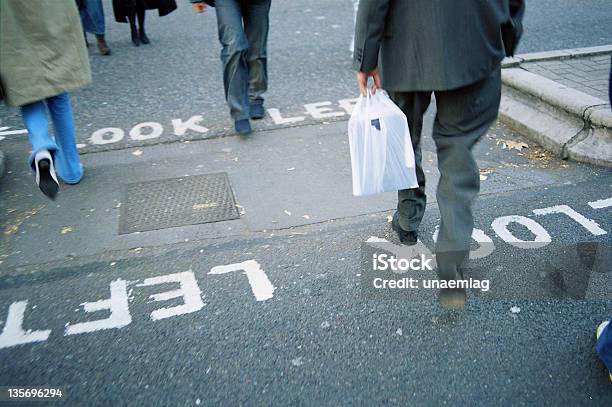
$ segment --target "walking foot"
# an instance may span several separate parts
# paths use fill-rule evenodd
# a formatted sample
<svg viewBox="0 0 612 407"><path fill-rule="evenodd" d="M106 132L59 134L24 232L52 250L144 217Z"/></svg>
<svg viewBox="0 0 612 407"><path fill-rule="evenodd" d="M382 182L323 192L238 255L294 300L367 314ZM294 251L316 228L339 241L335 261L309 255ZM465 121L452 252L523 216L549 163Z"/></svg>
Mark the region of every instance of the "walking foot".
<svg viewBox="0 0 612 407"><path fill-rule="evenodd" d="M235 129L238 134L243 135L247 135L253 132L252 131L252 130L249 119L244 119L242 120L236 120L235 123Z"/></svg>
<svg viewBox="0 0 612 407"><path fill-rule="evenodd" d="M36 182L43 194L52 200L55 199L59 191L59 185L52 157L48 150L42 150L35 155L35 164Z"/></svg>
<svg viewBox="0 0 612 407"><path fill-rule="evenodd" d="M401 228L399 224L399 216L398 212L395 212L392 221L391 225L393 230L398 233L399 238L401 243L411 246L416 244L418 240L418 236L416 231L407 231Z"/></svg>
<svg viewBox="0 0 612 407"><path fill-rule="evenodd" d="M259 103L255 103L250 105L250 115L251 119L257 120L262 119L265 117L265 111L263 105Z"/></svg>

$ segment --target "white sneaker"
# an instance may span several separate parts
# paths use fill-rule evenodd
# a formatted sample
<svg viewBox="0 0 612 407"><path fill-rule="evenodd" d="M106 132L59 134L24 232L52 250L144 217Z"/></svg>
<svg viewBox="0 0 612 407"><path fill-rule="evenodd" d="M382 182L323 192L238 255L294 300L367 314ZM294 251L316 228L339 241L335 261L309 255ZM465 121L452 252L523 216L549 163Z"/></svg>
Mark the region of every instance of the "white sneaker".
<svg viewBox="0 0 612 407"><path fill-rule="evenodd" d="M53 201L59 191L59 184L55 170L52 156L48 150L42 150L35 154L35 168L36 182L42 192Z"/></svg>

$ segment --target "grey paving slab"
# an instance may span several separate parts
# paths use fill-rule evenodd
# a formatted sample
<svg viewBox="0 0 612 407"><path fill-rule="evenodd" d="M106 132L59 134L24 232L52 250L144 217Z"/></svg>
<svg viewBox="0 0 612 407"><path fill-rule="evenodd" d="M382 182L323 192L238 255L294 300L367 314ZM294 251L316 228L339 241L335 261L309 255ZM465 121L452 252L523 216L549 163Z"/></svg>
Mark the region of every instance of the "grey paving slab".
<svg viewBox="0 0 612 407"><path fill-rule="evenodd" d="M556 60L521 63L521 67L529 71L574 88L581 91L604 100L607 100L609 74L610 70L610 54L602 56L593 56L579 57L560 60Z"/></svg>

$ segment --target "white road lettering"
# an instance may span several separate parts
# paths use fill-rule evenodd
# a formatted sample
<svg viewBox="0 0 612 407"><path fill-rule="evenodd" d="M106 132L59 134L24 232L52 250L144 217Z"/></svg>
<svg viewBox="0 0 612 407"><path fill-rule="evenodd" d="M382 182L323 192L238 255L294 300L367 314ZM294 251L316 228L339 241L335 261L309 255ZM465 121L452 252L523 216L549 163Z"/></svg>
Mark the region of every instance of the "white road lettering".
<svg viewBox="0 0 612 407"><path fill-rule="evenodd" d="M9 308L6 322L2 332L0 335L0 349L23 344L46 341L51 333L51 330L24 331L23 326L24 316L28 301L26 300L12 303Z"/></svg>
<svg viewBox="0 0 612 407"><path fill-rule="evenodd" d="M268 111L268 113L275 123L275 124L280 125L285 125L300 122L305 120L306 118L304 116L300 116L284 118L282 117L280 112L279 109L274 108L270 108L266 110Z"/></svg>
<svg viewBox="0 0 612 407"><path fill-rule="evenodd" d="M10 130L9 131L10 127L0 127L0 140L6 138L1 136L17 135L22 134L26 134L29 132L25 129L14 130Z"/></svg>
<svg viewBox="0 0 612 407"><path fill-rule="evenodd" d="M469 259L478 259L486 257L492 253L495 249L494 243L490 237L481 229L473 228L471 238L480 246L475 250L471 250L469 254ZM432 237L433 241L437 242L439 232L439 228L437 227Z"/></svg>
<svg viewBox="0 0 612 407"><path fill-rule="evenodd" d="M612 196L611 198L603 199L591 202L588 202L588 205L592 207L594 209L600 209L612 206Z"/></svg>
<svg viewBox="0 0 612 407"><path fill-rule="evenodd" d="M345 110L348 115L351 115L358 100L358 98L352 98L350 99L345 99L339 100L339 106Z"/></svg>
<svg viewBox="0 0 612 407"><path fill-rule="evenodd" d="M478 249L470 251L469 258L472 259L480 259L488 256L494 252L495 248L493 241L483 230L474 228L472 233L472 237L479 245Z"/></svg>
<svg viewBox="0 0 612 407"><path fill-rule="evenodd" d="M246 275L254 295L257 301L264 301L272 298L275 288L270 281L258 262L254 260L249 260L244 262L220 266L213 267L209 273L209 275L220 274L224 274L237 271L243 271Z"/></svg>
<svg viewBox="0 0 612 407"><path fill-rule="evenodd" d="M163 128L161 124L156 122L145 122L135 125L130 131L130 136L133 140L140 141L148 140L160 137L163 132ZM149 131L145 133L144 130L148 128Z"/></svg>
<svg viewBox="0 0 612 407"><path fill-rule="evenodd" d="M190 118L184 122L180 119L173 119L172 123L174 130L174 135L179 136L183 136L187 130L191 130L200 133L205 133L209 131L209 129L205 127L198 124L200 122L204 119L201 115L195 115Z"/></svg>
<svg viewBox="0 0 612 407"><path fill-rule="evenodd" d="M110 127L108 128L103 128L96 131L92 134L90 138L90 142L95 145L99 145L110 144L115 143L120 141L124 138L125 134L123 130L119 128Z"/></svg>
<svg viewBox="0 0 612 407"><path fill-rule="evenodd" d="M515 215L498 217L493 221L491 226L498 236L507 243L508 243L516 247L528 249L533 248L540 248L546 246L552 241L550 236L546 230L537 222L527 217ZM533 241L528 241L522 240L513 235L508 229L508 225L512 223L517 223L527 228L535 237Z"/></svg>
<svg viewBox="0 0 612 407"><path fill-rule="evenodd" d="M592 234L596 236L607 234L607 232L601 228L599 224L592 220L587 218L574 210L567 205L559 205L551 207L533 210L534 214L538 215L559 214L564 214L574 220L586 229Z"/></svg>
<svg viewBox="0 0 612 407"><path fill-rule="evenodd" d="M151 319L154 321L185 314L196 312L202 309L204 305L201 298L201 292L193 272L189 271L145 279L143 283L138 285L143 287L171 283L179 283L180 287L179 289L151 295L149 298L156 302L161 301L165 301L181 297L183 296L184 304L173 307L162 308L155 310L151 313Z"/></svg>
<svg viewBox="0 0 612 407"><path fill-rule="evenodd" d="M329 106L333 104L328 101L324 101L326 102L321 102L308 104L304 105L307 112L315 119L323 119L327 118L338 117L346 115L345 111L333 111L333 109L325 106Z"/></svg>
<svg viewBox="0 0 612 407"><path fill-rule="evenodd" d="M127 287L126 281L119 279L110 283L110 298L93 302L88 302L81 304L86 313L96 312L106 310L110 311L108 318L69 325L66 328L65 335L71 335L97 331L106 329L121 328L130 324L132 320L129 310Z"/></svg>

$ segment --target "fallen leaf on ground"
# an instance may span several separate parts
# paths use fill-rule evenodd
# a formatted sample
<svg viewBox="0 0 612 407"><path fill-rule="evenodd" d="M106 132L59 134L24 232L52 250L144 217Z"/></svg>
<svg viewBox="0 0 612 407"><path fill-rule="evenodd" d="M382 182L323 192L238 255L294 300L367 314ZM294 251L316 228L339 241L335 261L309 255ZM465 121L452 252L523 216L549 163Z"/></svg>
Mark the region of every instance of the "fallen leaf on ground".
<svg viewBox="0 0 612 407"><path fill-rule="evenodd" d="M528 159L534 161L534 160L547 162L552 158L552 154L549 152L545 150L538 148L537 148L528 155Z"/></svg>
<svg viewBox="0 0 612 407"><path fill-rule="evenodd" d="M291 216L291 212L287 210L284 210L284 213L289 216Z"/></svg>
<svg viewBox="0 0 612 407"><path fill-rule="evenodd" d="M144 153L143 152L142 150L135 150L132 154L132 155L136 156L140 156Z"/></svg>
<svg viewBox="0 0 612 407"><path fill-rule="evenodd" d="M521 308L517 306L514 306L510 308L511 313L516 314L520 313L521 309Z"/></svg>
<svg viewBox="0 0 612 407"><path fill-rule="evenodd" d="M69 233L73 231L72 227L68 226L61 228L61 234L65 234Z"/></svg>
<svg viewBox="0 0 612 407"><path fill-rule="evenodd" d="M12 225L8 227L7 227L4 232L5 235L9 235L14 234L19 230L19 225Z"/></svg>
<svg viewBox="0 0 612 407"><path fill-rule="evenodd" d="M310 217L309 215L303 215L302 217L307 220L311 218Z"/></svg>
<svg viewBox="0 0 612 407"><path fill-rule="evenodd" d="M517 149L515 150L520 151L524 148L528 148L529 147L527 143L521 142L509 141L509 140L504 143L507 149L511 150L512 149Z"/></svg>

